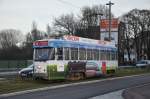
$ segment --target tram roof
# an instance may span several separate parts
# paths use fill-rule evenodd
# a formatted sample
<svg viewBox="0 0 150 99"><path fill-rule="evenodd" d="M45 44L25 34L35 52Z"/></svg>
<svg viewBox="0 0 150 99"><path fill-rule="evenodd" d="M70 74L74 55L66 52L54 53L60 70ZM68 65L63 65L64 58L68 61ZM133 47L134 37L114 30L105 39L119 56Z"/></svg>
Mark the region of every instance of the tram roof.
<svg viewBox="0 0 150 99"><path fill-rule="evenodd" d="M84 48L93 49L108 50L113 50L114 51L118 49L113 45L109 44L111 45L106 44L108 45L100 44L96 44L84 42L76 41L67 40L61 39L48 39L46 40L39 40L35 42L34 41L33 48L38 48L51 47L58 48L62 47L77 48ZM36 44L37 43L39 44Z"/></svg>

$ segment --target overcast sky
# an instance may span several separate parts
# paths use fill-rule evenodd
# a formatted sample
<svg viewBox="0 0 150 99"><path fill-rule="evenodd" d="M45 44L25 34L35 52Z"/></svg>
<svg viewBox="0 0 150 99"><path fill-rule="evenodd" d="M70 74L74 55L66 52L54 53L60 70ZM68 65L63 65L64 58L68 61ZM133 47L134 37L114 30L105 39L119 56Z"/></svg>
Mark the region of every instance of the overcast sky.
<svg viewBox="0 0 150 99"><path fill-rule="evenodd" d="M45 31L46 29L46 24L51 24L53 19L63 14L67 14L72 13L76 14L76 15L80 13L80 9L84 6L90 6L98 4L104 4L108 3L109 0L0 0L0 30L4 29L8 29L10 28L14 29L18 29L25 33L30 31L31 29L31 27L32 21L36 21L39 29ZM142 9L150 9L150 0L111 0L111 1L116 4L112 6L112 13L114 13L116 17L117 17L135 8Z"/></svg>

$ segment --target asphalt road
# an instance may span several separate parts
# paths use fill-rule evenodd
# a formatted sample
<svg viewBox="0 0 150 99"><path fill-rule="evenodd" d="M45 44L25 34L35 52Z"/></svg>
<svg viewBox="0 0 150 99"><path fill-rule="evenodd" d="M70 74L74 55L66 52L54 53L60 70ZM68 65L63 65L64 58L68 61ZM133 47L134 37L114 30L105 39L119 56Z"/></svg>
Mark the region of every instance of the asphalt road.
<svg viewBox="0 0 150 99"><path fill-rule="evenodd" d="M68 87L53 89L44 91L34 92L26 94L19 95L8 97L3 98L1 97L0 99L88 99L88 98L96 96L105 94L111 92L127 88L132 87L139 85L145 84L146 83L150 83L150 74L146 75L144 75L140 76L123 78L111 80L108 80L94 83L81 85L77 85Z"/></svg>
<svg viewBox="0 0 150 99"><path fill-rule="evenodd" d="M146 84L140 86L134 87L127 89L123 92L123 95L125 99L150 99L150 83Z"/></svg>

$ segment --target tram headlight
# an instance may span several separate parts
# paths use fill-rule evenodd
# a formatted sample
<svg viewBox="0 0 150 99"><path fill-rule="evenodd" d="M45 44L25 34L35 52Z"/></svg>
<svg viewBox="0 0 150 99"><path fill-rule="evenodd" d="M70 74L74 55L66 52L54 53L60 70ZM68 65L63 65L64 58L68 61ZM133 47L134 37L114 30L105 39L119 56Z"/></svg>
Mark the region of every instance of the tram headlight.
<svg viewBox="0 0 150 99"><path fill-rule="evenodd" d="M41 66L36 67L39 69L41 69Z"/></svg>

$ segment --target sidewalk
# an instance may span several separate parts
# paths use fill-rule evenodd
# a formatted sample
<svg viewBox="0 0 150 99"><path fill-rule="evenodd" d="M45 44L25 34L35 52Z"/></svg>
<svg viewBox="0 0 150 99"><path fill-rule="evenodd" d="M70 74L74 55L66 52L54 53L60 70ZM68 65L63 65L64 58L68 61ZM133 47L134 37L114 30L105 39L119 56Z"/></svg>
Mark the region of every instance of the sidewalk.
<svg viewBox="0 0 150 99"><path fill-rule="evenodd" d="M150 83L148 84L147 84L135 87L127 89L124 91L123 91L122 95L124 98L125 99L150 99Z"/></svg>
<svg viewBox="0 0 150 99"><path fill-rule="evenodd" d="M102 95L90 98L88 99L123 99L122 94L123 90L119 90L119 91L112 92Z"/></svg>

